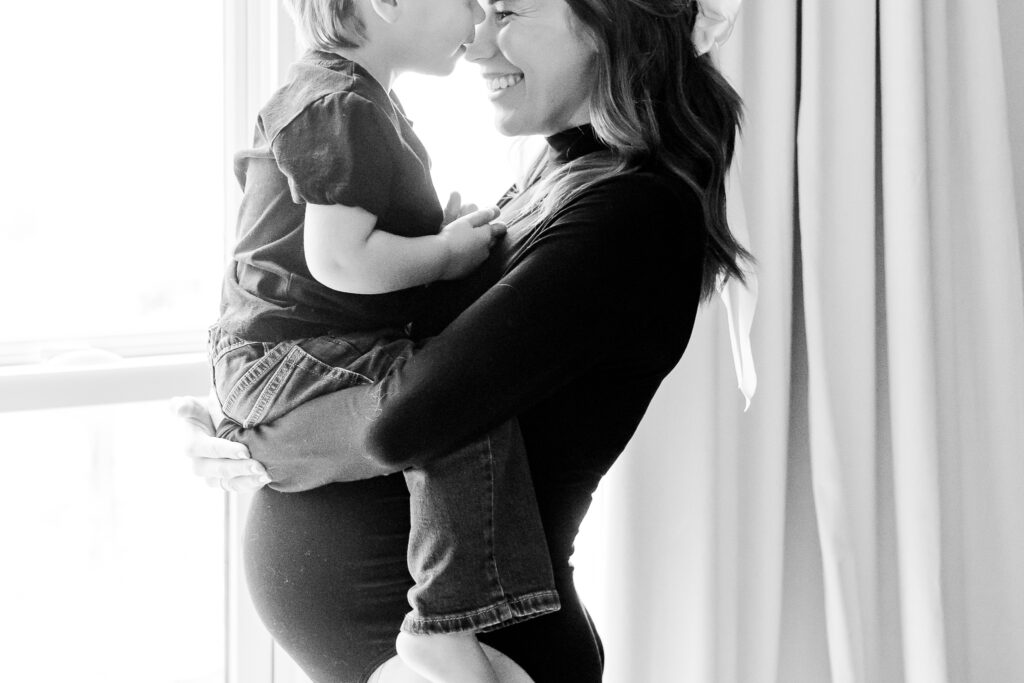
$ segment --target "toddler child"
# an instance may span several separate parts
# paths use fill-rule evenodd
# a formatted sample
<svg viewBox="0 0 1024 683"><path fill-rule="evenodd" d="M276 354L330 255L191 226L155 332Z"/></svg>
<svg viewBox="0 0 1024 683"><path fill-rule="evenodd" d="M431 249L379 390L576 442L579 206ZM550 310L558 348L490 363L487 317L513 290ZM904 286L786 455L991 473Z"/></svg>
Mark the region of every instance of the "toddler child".
<svg viewBox="0 0 1024 683"><path fill-rule="evenodd" d="M432 186L427 155L391 89L392 78L406 70L442 75L450 73L484 14L476 0L286 0L313 49L292 67L288 81L259 112L253 148L236 154L235 171L244 191L233 258L224 279L219 321L210 329L210 355L216 391L226 417L246 428L270 422L301 403L354 384L376 382L407 357L413 346L404 329L424 304L425 284L463 277L481 264L504 227L490 223L498 214L492 209L445 217ZM411 610L402 623L396 649L410 667L431 681L498 681L474 634L559 609L559 602L517 425L512 421L431 465L405 471L412 513L408 561L415 584L409 592Z"/></svg>

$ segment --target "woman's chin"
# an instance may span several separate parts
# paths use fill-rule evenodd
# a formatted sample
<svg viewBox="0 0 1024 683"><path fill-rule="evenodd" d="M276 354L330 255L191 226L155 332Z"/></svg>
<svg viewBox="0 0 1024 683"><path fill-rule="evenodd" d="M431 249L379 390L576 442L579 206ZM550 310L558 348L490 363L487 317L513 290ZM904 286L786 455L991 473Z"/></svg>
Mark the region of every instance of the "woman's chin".
<svg viewBox="0 0 1024 683"><path fill-rule="evenodd" d="M514 116L509 112L497 109L495 113L494 122L494 126L499 133L504 136L514 136L523 135L521 128L517 123Z"/></svg>
<svg viewBox="0 0 1024 683"><path fill-rule="evenodd" d="M507 107L503 107L494 102L494 126L499 133L505 136L527 136L540 134L536 122L531 122L528 117L524 117L518 109Z"/></svg>

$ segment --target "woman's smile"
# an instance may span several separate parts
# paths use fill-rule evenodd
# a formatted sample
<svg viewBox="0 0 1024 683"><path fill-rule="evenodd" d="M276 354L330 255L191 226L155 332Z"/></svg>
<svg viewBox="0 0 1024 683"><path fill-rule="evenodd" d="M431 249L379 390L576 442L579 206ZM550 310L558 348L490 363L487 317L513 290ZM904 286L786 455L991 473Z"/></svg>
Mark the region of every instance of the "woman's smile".
<svg viewBox="0 0 1024 683"><path fill-rule="evenodd" d="M491 99L501 96L507 91L514 88L524 80L524 75L519 72L511 72L507 73L484 73L483 77Z"/></svg>
<svg viewBox="0 0 1024 683"><path fill-rule="evenodd" d="M485 20L476 25L475 41L467 48L466 59L480 67L490 101L494 107L496 127L505 135L548 135L589 122L589 104L596 52L592 38L573 24L569 5L563 0L498 0L487 6Z"/></svg>

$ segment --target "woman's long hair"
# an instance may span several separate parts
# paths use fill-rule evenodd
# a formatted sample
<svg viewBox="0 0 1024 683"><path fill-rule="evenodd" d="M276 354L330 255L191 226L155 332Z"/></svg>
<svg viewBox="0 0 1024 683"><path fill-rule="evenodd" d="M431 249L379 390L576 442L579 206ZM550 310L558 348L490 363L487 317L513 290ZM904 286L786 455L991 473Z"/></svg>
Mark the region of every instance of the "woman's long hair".
<svg viewBox="0 0 1024 683"><path fill-rule="evenodd" d="M529 170L525 184L540 183L533 196L540 198L520 217L541 220L591 186L623 172L653 162L690 186L701 200L708 237L701 291L702 300L709 298L720 284L733 277L745 281L739 260L753 262L752 256L733 237L726 218L725 182L742 116L742 100L713 64L709 55L697 55L691 36L698 9L695 0L566 0L580 31L585 32L598 46L589 113L596 134L612 151L586 155L552 171L545 155Z"/></svg>

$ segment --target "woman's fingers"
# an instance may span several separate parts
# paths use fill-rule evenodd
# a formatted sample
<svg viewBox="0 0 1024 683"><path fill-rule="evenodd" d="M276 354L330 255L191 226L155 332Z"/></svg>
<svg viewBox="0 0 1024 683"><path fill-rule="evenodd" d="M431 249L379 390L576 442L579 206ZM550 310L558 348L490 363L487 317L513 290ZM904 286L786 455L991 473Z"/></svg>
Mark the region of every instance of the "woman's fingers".
<svg viewBox="0 0 1024 683"><path fill-rule="evenodd" d="M237 460L243 461L251 459L248 449L245 445L216 437L190 426L186 426L185 453L190 457L196 459L214 459Z"/></svg>
<svg viewBox="0 0 1024 683"><path fill-rule="evenodd" d="M173 412L180 420L182 446L186 455L195 459L229 459L242 460L251 458L248 449L242 444L215 437L214 423L208 410L201 400L194 397L173 397L171 404Z"/></svg>
<svg viewBox="0 0 1024 683"><path fill-rule="evenodd" d="M171 403L172 410L179 420L183 434L183 447L186 454L192 459L193 471L196 475L204 478L209 486L235 492L255 491L272 481L265 468L250 456L247 448L242 444L215 437L215 422L204 402L194 397L174 397Z"/></svg>
<svg viewBox="0 0 1024 683"><path fill-rule="evenodd" d="M234 460L219 458L195 458L192 465L193 471L196 475L206 479L222 479L229 480L239 478L268 476L265 468L258 462L252 459L240 460Z"/></svg>
<svg viewBox="0 0 1024 683"><path fill-rule="evenodd" d="M210 391L204 404L215 428L226 418L223 412L215 389L211 387Z"/></svg>
<svg viewBox="0 0 1024 683"><path fill-rule="evenodd" d="M229 479L207 478L206 481L209 486L227 491L236 492L245 492L258 490L267 484L270 480L253 474L248 476Z"/></svg>
<svg viewBox="0 0 1024 683"><path fill-rule="evenodd" d="M215 434L215 427L211 416L207 408L200 399L192 396L180 396L171 398L171 410L179 418L185 421L200 431L211 435Z"/></svg>

